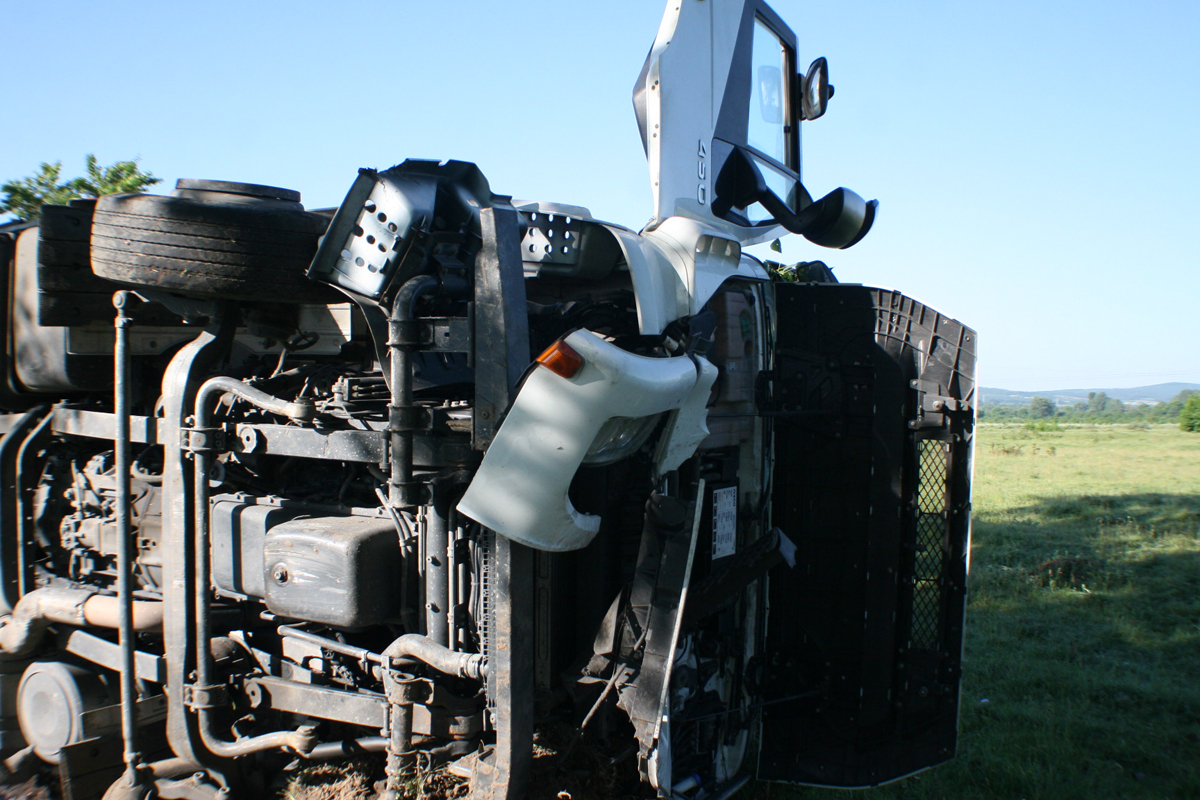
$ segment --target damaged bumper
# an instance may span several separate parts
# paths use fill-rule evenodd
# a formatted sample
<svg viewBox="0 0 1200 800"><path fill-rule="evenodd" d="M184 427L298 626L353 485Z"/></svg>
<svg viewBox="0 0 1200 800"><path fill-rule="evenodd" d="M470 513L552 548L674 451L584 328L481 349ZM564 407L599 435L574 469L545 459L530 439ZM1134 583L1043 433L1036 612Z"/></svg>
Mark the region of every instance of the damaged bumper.
<svg viewBox="0 0 1200 800"><path fill-rule="evenodd" d="M457 510L510 539L540 550L567 551L585 547L599 531L600 517L577 512L568 498L569 485L604 424L615 418L639 419L672 411L655 455L657 472L669 471L691 455L707 433L705 406L718 369L702 357L651 358L628 353L587 330L576 330L563 341L584 360L581 368L568 378L546 368L536 367L527 377Z"/></svg>

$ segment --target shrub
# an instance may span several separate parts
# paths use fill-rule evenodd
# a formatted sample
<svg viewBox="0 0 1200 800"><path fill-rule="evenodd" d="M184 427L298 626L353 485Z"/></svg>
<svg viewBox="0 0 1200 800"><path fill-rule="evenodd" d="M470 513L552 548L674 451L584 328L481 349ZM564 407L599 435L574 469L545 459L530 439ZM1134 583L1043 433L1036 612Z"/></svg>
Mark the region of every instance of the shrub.
<svg viewBox="0 0 1200 800"><path fill-rule="evenodd" d="M1180 413L1180 426L1183 431L1200 432L1200 394L1193 394L1189 396Z"/></svg>

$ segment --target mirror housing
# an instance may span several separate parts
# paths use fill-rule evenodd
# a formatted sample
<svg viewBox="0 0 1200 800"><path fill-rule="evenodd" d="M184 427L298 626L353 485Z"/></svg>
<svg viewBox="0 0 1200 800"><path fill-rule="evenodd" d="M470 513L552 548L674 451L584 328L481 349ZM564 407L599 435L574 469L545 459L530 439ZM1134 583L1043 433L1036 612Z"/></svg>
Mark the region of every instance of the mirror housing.
<svg viewBox="0 0 1200 800"><path fill-rule="evenodd" d="M814 243L828 248L846 249L861 241L872 227L878 205L878 200L866 201L856 193L841 186L808 207L817 209L816 217L800 234Z"/></svg>
<svg viewBox="0 0 1200 800"><path fill-rule="evenodd" d="M819 118L826 112L829 99L834 95L834 87L829 82L829 74L827 61L823 56L813 61L804 77L800 81L800 101L799 106L801 120L813 120Z"/></svg>
<svg viewBox="0 0 1200 800"><path fill-rule="evenodd" d="M878 200L867 201L847 188L838 188L816 201L812 201L806 189L799 185L800 209L797 213L769 187L754 156L739 146L731 153L716 180L716 195L712 204L713 213L723 217L735 208L743 209L757 202L771 214L775 223L824 247L846 249L861 241L873 226Z"/></svg>

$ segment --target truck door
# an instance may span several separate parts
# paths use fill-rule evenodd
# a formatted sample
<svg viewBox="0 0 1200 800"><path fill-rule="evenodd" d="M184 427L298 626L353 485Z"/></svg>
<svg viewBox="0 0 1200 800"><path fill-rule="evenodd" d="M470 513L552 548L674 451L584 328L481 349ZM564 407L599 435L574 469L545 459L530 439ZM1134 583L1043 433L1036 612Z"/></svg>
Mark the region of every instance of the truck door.
<svg viewBox="0 0 1200 800"><path fill-rule="evenodd" d="M777 566L770 575L766 649L761 684L763 700L759 779L848 788L878 785L944 761L955 754L969 533L971 463L975 400L975 335L972 330L903 295L887 290L837 284L775 284L777 327L774 367L765 383L763 404L774 425L773 521L796 544L796 567Z"/></svg>
<svg viewBox="0 0 1200 800"><path fill-rule="evenodd" d="M634 89L634 105L648 159L655 210L650 230L672 216L690 217L726 231L744 244L780 236L782 230L760 206L723 214L713 212L719 178L734 151L740 149L753 158L773 190L796 211L804 191L800 184L800 133L795 105L801 79L796 70L796 36L763 0L686 0L668 4L658 34Z"/></svg>

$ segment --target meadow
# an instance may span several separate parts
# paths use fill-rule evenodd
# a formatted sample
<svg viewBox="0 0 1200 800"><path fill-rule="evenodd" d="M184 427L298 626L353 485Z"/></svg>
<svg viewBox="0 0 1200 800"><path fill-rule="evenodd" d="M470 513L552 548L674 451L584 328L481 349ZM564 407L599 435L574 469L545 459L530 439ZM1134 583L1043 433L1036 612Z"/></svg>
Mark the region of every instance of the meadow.
<svg viewBox="0 0 1200 800"><path fill-rule="evenodd" d="M1060 800L1108 798L1200 798L1200 435L1171 426L1043 426L981 425L977 430L973 533L958 755L954 761L889 786L849 793L758 784L747 793L750 797L804 800L860 798L866 800L998 798Z"/></svg>

